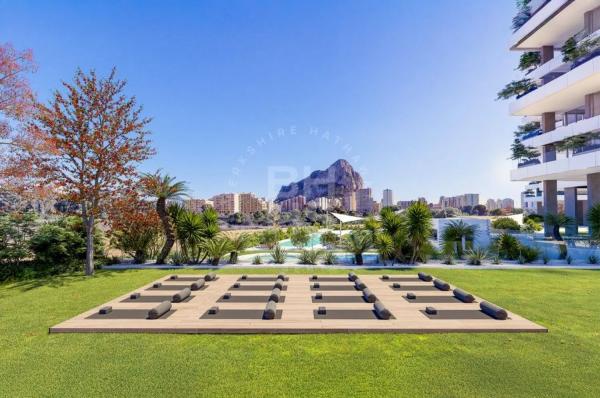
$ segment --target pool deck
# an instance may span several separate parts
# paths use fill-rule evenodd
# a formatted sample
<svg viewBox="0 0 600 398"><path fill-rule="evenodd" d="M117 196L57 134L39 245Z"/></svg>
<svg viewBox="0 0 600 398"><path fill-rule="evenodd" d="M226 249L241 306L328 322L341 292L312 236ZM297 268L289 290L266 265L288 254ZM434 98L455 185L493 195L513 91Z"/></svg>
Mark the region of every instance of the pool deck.
<svg viewBox="0 0 600 398"><path fill-rule="evenodd" d="M150 320L138 315L137 319L111 319L98 316L99 308L112 305L114 311L127 309L147 311L157 304L150 302L132 302L127 300L132 292L123 295L50 328L50 333L105 332L181 333L342 333L353 332L428 333L451 332L546 332L547 329L509 311L507 320L498 320L484 315L479 309L479 303L484 300L478 297L474 303L451 302L432 303L412 302L404 297L413 286L417 296L431 296L452 297L452 291L431 290L432 283L418 280L415 275L401 275L408 280L399 282L409 290L403 291L393 290L391 281L382 280L379 275L365 275L359 277L392 314L393 319L383 320L373 315L373 304L356 300L316 303L315 294L320 291L324 297L335 296L362 297L362 292L353 288L354 284L348 280L320 281L321 287L316 289L309 275L290 275L281 294L286 297L284 302L277 305L277 311L281 310L281 319L265 320L257 318L255 314L264 310L266 300L274 281L241 281L239 275L218 275L217 280L206 282L207 287L203 290L192 292L192 298L186 302L172 304L172 311L166 319ZM229 314L247 313L251 319L212 319L207 314L208 309L217 305L220 310L230 310ZM223 302L222 297L228 292L236 296L265 296L265 302L247 302L241 301ZM177 290L170 292L152 288L154 282L134 290L145 296L174 294ZM189 286L189 281L170 280L168 276L157 280L165 285L176 285L182 288ZM425 306L433 306L441 313L439 318L432 318L424 313ZM265 286L260 290L238 290L232 286L237 282L242 286ZM324 318L317 315L316 310L324 305L330 315ZM354 313L340 310L353 310L357 317L347 316ZM349 319L334 319L336 314ZM247 275L262 278L269 275ZM449 315L451 319L445 319L442 313ZM328 286L338 286L342 288L332 288ZM428 290L422 293L423 286ZM462 313L466 316L452 315Z"/></svg>

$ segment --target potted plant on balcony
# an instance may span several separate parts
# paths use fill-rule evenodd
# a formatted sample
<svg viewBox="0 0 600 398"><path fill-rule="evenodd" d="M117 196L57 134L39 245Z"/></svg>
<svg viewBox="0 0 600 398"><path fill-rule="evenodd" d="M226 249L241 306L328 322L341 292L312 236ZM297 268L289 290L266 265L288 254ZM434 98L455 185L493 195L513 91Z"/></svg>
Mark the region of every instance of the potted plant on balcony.
<svg viewBox="0 0 600 398"><path fill-rule="evenodd" d="M540 153L533 147L524 145L518 138L515 138L511 146L512 155L510 159L519 161L519 167L520 167L528 162L533 160L540 156Z"/></svg>
<svg viewBox="0 0 600 398"><path fill-rule="evenodd" d="M600 133L587 132L587 133L582 134L566 138L554 144L557 151L562 152L571 150L571 153L576 150L581 148L587 145L591 139L600 138ZM568 157L568 151L567 154Z"/></svg>
<svg viewBox="0 0 600 398"><path fill-rule="evenodd" d="M589 54L600 46L600 37L592 38L583 40L578 43L575 36L568 39L563 46L561 50L563 57L563 62L569 62L574 61Z"/></svg>
<svg viewBox="0 0 600 398"><path fill-rule="evenodd" d="M512 26L513 32L515 32L528 21L531 17L531 10L529 6L530 0L517 0L517 10L518 8L517 14L513 18L512 22Z"/></svg>
<svg viewBox="0 0 600 398"><path fill-rule="evenodd" d="M541 61L541 57L540 52L534 51L529 52L525 52L521 54L518 67L517 68L518 70L529 73L535 69L540 65Z"/></svg>
<svg viewBox="0 0 600 398"><path fill-rule="evenodd" d="M527 78L511 82L506 85L497 95L497 99L508 99L514 96L519 97L537 88L537 84L532 80L528 78Z"/></svg>

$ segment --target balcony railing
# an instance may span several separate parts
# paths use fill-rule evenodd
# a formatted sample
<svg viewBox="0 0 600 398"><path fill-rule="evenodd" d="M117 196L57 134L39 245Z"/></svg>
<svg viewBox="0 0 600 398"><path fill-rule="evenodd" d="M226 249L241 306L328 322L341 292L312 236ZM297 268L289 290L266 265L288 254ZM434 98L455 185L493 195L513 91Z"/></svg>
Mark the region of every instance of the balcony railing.
<svg viewBox="0 0 600 398"><path fill-rule="evenodd" d="M592 142L583 146L576 148L573 149L572 153L574 156L577 155L593 151L600 149L600 142Z"/></svg>
<svg viewBox="0 0 600 398"><path fill-rule="evenodd" d="M522 141L525 140L538 136L542 134L542 129L536 129L538 130L534 130L522 136L521 139Z"/></svg>
<svg viewBox="0 0 600 398"><path fill-rule="evenodd" d="M541 162L539 158L533 158L535 159L530 159L525 161L519 162L517 166L519 168L526 167L538 164L542 163Z"/></svg>
<svg viewBox="0 0 600 398"><path fill-rule="evenodd" d="M521 27L547 4L551 1L549 0L531 0L524 8L518 11L518 15L515 18L513 23L517 23L517 25L513 25L515 29L514 28L514 32L518 31Z"/></svg>

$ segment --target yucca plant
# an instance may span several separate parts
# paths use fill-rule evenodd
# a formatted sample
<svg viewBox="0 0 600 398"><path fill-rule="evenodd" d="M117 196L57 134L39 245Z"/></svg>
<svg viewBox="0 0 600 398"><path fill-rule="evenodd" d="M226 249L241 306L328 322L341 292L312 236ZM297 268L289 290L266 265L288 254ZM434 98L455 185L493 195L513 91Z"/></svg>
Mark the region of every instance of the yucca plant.
<svg viewBox="0 0 600 398"><path fill-rule="evenodd" d="M326 251L323 256L323 263L327 265L332 265L337 264L338 260L337 261L337 256L331 251Z"/></svg>
<svg viewBox="0 0 600 398"><path fill-rule="evenodd" d="M170 262L174 265L182 265L187 263L187 257L181 251L177 250L170 254Z"/></svg>
<svg viewBox="0 0 600 398"><path fill-rule="evenodd" d="M260 255L256 255L253 259L251 264L258 265L263 263L262 259Z"/></svg>
<svg viewBox="0 0 600 398"><path fill-rule="evenodd" d="M302 264L317 265L318 261L322 254L323 253L319 250L315 249L307 250L309 249L306 249L302 250L299 256L299 263Z"/></svg>
<svg viewBox="0 0 600 398"><path fill-rule="evenodd" d="M376 248L380 258L384 265L386 265L386 261L390 259L393 261L394 255L395 254L393 238L384 232L376 234L374 246Z"/></svg>
<svg viewBox="0 0 600 398"><path fill-rule="evenodd" d="M276 244L273 248L270 253L272 258L272 261L277 264L281 264L285 263L287 256L287 251L284 249L278 244Z"/></svg>

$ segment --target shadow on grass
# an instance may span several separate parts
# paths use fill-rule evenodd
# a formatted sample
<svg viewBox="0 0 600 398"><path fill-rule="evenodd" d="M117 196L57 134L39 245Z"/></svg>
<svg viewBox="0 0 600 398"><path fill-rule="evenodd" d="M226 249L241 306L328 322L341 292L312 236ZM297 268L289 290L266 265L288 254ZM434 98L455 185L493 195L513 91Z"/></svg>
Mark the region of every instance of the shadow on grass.
<svg viewBox="0 0 600 398"><path fill-rule="evenodd" d="M109 271L97 270L93 276L89 277L85 276L82 272L78 272L40 277L32 279L27 279L15 281L9 281L4 284L9 284L8 289L17 289L24 292L36 289L42 287L48 287L57 288L71 285L71 284L93 278L102 278L113 277L115 273L122 273L128 270L111 270Z"/></svg>

